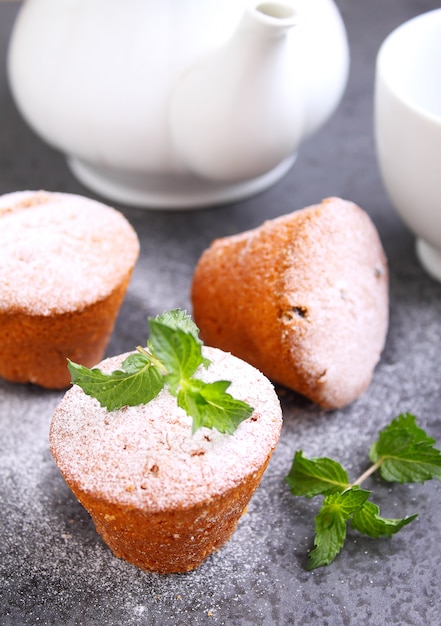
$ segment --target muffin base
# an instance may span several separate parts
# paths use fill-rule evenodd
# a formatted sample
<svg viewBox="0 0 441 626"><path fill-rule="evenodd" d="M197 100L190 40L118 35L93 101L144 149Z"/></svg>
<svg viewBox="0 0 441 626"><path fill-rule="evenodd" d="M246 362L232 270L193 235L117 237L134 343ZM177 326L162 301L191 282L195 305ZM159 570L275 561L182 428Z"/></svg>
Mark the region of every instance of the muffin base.
<svg viewBox="0 0 441 626"><path fill-rule="evenodd" d="M242 483L222 494L185 508L183 507L154 512L133 507L129 507L83 491L76 484L68 483L77 498L90 514L98 532L115 555L144 570L159 573L184 573L195 569L211 554L223 546L231 537L254 492L258 486L270 459L270 454L260 469L246 476Z"/></svg>
<svg viewBox="0 0 441 626"><path fill-rule="evenodd" d="M122 283L105 298L85 307L81 310L50 315L33 315L21 311L9 312L0 312L0 376L11 382L32 383L51 389L62 389L67 387L71 380L67 365L67 358L89 367L96 365L102 358L115 323L118 312L124 298L131 275L131 270Z"/></svg>

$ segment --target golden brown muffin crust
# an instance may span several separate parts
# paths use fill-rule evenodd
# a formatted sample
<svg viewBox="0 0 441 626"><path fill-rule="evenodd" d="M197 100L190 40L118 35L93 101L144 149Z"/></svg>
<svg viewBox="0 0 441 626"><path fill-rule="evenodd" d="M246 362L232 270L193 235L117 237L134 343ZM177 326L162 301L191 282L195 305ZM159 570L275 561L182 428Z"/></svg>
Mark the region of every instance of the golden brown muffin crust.
<svg viewBox="0 0 441 626"><path fill-rule="evenodd" d="M192 287L193 314L205 343L228 350L259 368L271 379L295 390L327 408L336 408L351 402L367 388L384 344L388 322L388 274L385 256L375 228L367 214L354 204L337 198L329 198L321 204L267 222L254 230L217 240L203 253L195 271Z"/></svg>

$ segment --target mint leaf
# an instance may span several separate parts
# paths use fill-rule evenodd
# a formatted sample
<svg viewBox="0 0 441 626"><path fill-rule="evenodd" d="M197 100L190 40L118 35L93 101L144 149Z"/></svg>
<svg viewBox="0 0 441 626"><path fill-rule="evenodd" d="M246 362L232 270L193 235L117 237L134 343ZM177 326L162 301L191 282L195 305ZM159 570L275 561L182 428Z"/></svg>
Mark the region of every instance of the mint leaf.
<svg viewBox="0 0 441 626"><path fill-rule="evenodd" d="M300 496L312 497L319 494L326 495L342 491L349 486L348 476L346 472L340 464L333 460L328 458L313 458L309 459L303 456L303 451L296 451L290 471L285 479L289 486L293 495Z"/></svg>
<svg viewBox="0 0 441 626"><path fill-rule="evenodd" d="M177 398L177 402L193 419L193 433L202 426L216 429L223 433L233 433L241 421L251 416L254 409L244 402L237 400L225 391L232 384L228 381L221 381L206 383L194 377L196 371L200 366L209 367L210 361L202 355L202 342L199 338L199 330L190 317L185 311L175 309L153 318L149 318L150 337L145 348L139 346L136 353L129 355L121 365L121 369L108 374L98 369L89 369L68 360L68 366L73 382L81 387L85 393L95 398L110 411L129 405L146 404L156 397L164 386L168 386L169 392Z"/></svg>
<svg viewBox="0 0 441 626"><path fill-rule="evenodd" d="M351 522L351 527L361 533L374 538L378 538L382 536L390 537L399 531L404 526L413 521L418 516L416 514L399 519L384 518L380 516L380 510L378 506L371 502L367 501L362 508L354 513Z"/></svg>
<svg viewBox="0 0 441 626"><path fill-rule="evenodd" d="M164 385L164 380L160 371L144 356L140 354L132 354L122 364L120 370L107 374L96 368L90 369L68 360L68 368L73 382L81 387L86 394L97 399L99 403L110 411L118 409L124 406L134 406L147 403L157 396Z"/></svg>
<svg viewBox="0 0 441 626"><path fill-rule="evenodd" d="M409 413L398 415L385 429L380 432L378 440L372 447L369 455L372 462L380 466L380 475L385 481L402 483L411 482L422 482L434 478L441 480L441 452L433 447L435 440L427 436L425 432L416 425L415 417Z"/></svg>
<svg viewBox="0 0 441 626"><path fill-rule="evenodd" d="M315 529L316 533L314 542L315 547L309 555L308 568L310 570L321 566L330 564L335 558L343 546L345 541L347 528L347 522L354 513L362 508L371 493L355 486L345 490L341 493L335 493L325 497L323 504L318 514L315 519Z"/></svg>
<svg viewBox="0 0 441 626"><path fill-rule="evenodd" d="M170 311L166 311L160 315L156 316L155 321L175 330L179 329L192 335L198 343L203 344L199 337L199 329L190 316L183 310L175 309Z"/></svg>
<svg viewBox="0 0 441 626"><path fill-rule="evenodd" d="M320 494L325 495L324 503L315 521L316 530L315 547L310 554L308 569L330 564L343 546L348 521L354 530L371 537L390 537L416 518L416 514L399 518L382 518L378 505L367 500L371 492L360 490L359 485L378 470L385 480L400 482L421 482L433 478L441 479L441 452L434 447L435 441L416 425L415 417L408 412L400 415L381 431L377 440L370 450L369 455L373 464L349 487L346 473L339 463L328 458L306 459L301 450L295 453L291 469L285 480L290 487L293 494L309 497Z"/></svg>
<svg viewBox="0 0 441 626"><path fill-rule="evenodd" d="M180 389L178 393L178 405L193 417L193 433L200 427L216 428L219 432L233 434L239 424L252 415L254 409L244 402L236 399L226 392L231 383L227 381L219 381L212 383L206 383L194 378L191 383Z"/></svg>
<svg viewBox="0 0 441 626"><path fill-rule="evenodd" d="M149 349L164 365L166 369L166 380L170 388L171 393L176 394L182 380L191 378L199 366L208 362L202 355L201 345L197 340L192 333L186 332L180 328L173 328L163 323L157 319L153 320L149 319L150 333L150 337L147 344Z"/></svg>

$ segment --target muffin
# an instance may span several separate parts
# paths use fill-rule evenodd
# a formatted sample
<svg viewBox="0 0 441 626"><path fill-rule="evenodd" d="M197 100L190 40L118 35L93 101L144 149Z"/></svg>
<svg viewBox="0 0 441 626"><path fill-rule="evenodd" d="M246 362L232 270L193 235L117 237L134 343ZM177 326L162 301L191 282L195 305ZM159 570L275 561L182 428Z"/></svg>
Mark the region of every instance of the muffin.
<svg viewBox="0 0 441 626"><path fill-rule="evenodd" d="M98 202L77 195L39 191L23 191L0 196L0 376L12 382L30 382L49 388L65 388L71 380L66 363L68 357L87 366L95 364L102 358L139 253L139 243L136 233L125 218L117 211Z"/></svg>
<svg viewBox="0 0 441 626"><path fill-rule="evenodd" d="M203 356L211 360L208 370L201 366L197 372L198 377L206 382L231 380L231 395L251 405L254 410L251 416L240 424L233 434L221 434L218 430L201 427L192 435L192 420L177 404L175 398L165 387L154 400L146 404L109 411L75 385L66 394L54 413L50 430L50 445L52 454L65 480L83 506L89 511L98 532L115 554L142 569L161 573L186 572L200 565L206 557L219 548L229 539L260 480L279 438L282 420L280 404L271 383L253 367L229 354L216 349L203 347ZM127 354L104 360L98 368L110 373L120 366Z"/></svg>
<svg viewBox="0 0 441 626"><path fill-rule="evenodd" d="M254 230L216 240L202 255L195 270L192 286L193 316L205 343L229 351L257 367L272 380L296 391L326 409L343 407L359 397L368 387L384 346L388 325L388 272L386 259L377 231L367 214L354 203L337 198L328 198L321 203L267 222Z"/></svg>

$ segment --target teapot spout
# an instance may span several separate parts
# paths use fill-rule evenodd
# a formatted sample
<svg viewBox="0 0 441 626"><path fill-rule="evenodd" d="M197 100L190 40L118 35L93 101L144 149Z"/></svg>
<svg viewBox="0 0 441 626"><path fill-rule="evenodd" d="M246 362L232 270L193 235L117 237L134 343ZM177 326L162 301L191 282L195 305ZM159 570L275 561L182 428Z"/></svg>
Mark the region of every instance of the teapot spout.
<svg viewBox="0 0 441 626"><path fill-rule="evenodd" d="M240 24L238 30L243 29L243 33L247 29L258 31L263 35L267 37L280 37L284 35L286 31L290 29L298 23L298 13L292 2L272 0L274 1L257 2L251 3L245 11Z"/></svg>
<svg viewBox="0 0 441 626"><path fill-rule="evenodd" d="M173 145L182 168L204 178L234 182L253 178L266 173L296 152L304 124L305 103L299 95L302 91L302 77L296 75L293 65L292 35L297 23L297 12L292 2L266 1L255 3L248 7L229 41L182 76L172 95L171 106L171 133Z"/></svg>

